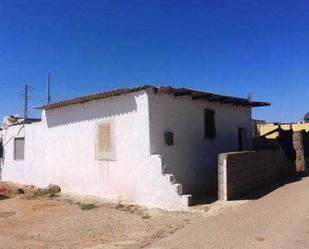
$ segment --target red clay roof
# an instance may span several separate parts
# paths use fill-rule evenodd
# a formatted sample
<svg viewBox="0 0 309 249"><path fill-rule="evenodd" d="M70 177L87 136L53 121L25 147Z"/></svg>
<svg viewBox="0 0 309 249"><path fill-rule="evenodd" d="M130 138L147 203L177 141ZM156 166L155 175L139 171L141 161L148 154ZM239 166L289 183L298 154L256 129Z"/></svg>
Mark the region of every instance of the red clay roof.
<svg viewBox="0 0 309 249"><path fill-rule="evenodd" d="M269 106L271 103L264 102L260 102L252 101L248 99L228 96L221 95L200 91L184 88L161 87L157 87L149 85L140 86L129 88L123 88L84 96L77 97L70 99L61 101L39 106L33 107L36 109L41 109L46 110L64 107L65 106L77 104L99 99L122 95L139 91L149 89L153 89L155 93L162 93L171 94L176 97L183 96L191 96L193 101L203 99L212 102L219 102L223 104L232 104L246 106L256 107L265 106Z"/></svg>

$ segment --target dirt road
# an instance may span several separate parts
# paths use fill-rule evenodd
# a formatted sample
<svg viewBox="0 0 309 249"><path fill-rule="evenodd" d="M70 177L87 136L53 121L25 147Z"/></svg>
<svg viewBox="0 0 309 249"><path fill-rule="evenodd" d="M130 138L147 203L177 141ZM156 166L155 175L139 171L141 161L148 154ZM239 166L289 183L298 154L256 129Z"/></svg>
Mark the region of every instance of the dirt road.
<svg viewBox="0 0 309 249"><path fill-rule="evenodd" d="M41 198L29 200L20 196L7 199L0 198L0 249L68 249L134 249L138 248L151 249L249 249L253 248L270 249L309 248L309 177L295 182L287 184L256 200L245 202L231 202L227 204L219 201L210 206L199 206L191 209L196 213L182 213L143 209L139 207L113 204L96 204L95 208L86 205L86 210L82 210L83 203L68 201L61 198Z"/></svg>
<svg viewBox="0 0 309 249"><path fill-rule="evenodd" d="M291 183L279 188L265 196L255 201L243 205L235 210L231 210L221 215L202 219L195 220L178 232L163 239L146 248L149 249L217 249L249 249L253 248L266 249L309 249L309 178L307 177L299 181Z"/></svg>

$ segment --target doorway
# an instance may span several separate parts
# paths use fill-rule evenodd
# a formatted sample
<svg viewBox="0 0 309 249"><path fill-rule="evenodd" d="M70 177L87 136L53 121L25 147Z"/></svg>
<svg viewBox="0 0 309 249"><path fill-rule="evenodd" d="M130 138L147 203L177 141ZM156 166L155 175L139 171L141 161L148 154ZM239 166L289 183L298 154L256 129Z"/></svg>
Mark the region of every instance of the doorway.
<svg viewBox="0 0 309 249"><path fill-rule="evenodd" d="M247 150L247 129L243 127L238 127L238 150L241 151Z"/></svg>

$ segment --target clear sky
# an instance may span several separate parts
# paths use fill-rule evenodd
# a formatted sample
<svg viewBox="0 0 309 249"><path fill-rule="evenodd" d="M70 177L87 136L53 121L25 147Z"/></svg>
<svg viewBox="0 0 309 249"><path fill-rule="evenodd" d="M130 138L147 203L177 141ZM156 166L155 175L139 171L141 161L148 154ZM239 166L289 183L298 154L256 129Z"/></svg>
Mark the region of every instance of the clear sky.
<svg viewBox="0 0 309 249"><path fill-rule="evenodd" d="M30 84L30 107L46 102L46 80L48 71L52 72L52 99L56 100L119 87L124 87L142 84L168 85L194 88L224 94L245 97L250 93L254 100L269 101L273 103L271 107L256 108L253 117L270 121L299 121L309 109L309 2L305 0L258 0L254 1L246 0L221 1L211 0L97 0L60 0L45 1L39 0L1 0L0 5L0 118L4 115L18 113L22 114L23 102L20 94L25 83ZM30 110L31 116L39 116L39 112Z"/></svg>

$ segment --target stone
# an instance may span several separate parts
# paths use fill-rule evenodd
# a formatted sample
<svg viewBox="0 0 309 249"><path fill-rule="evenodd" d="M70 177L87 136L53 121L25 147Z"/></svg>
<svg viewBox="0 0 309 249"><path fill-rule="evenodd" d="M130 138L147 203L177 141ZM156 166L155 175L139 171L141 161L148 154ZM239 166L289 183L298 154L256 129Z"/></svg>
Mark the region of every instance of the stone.
<svg viewBox="0 0 309 249"><path fill-rule="evenodd" d="M53 184L50 184L48 187L49 193L57 193L61 192L61 188L57 185Z"/></svg>

